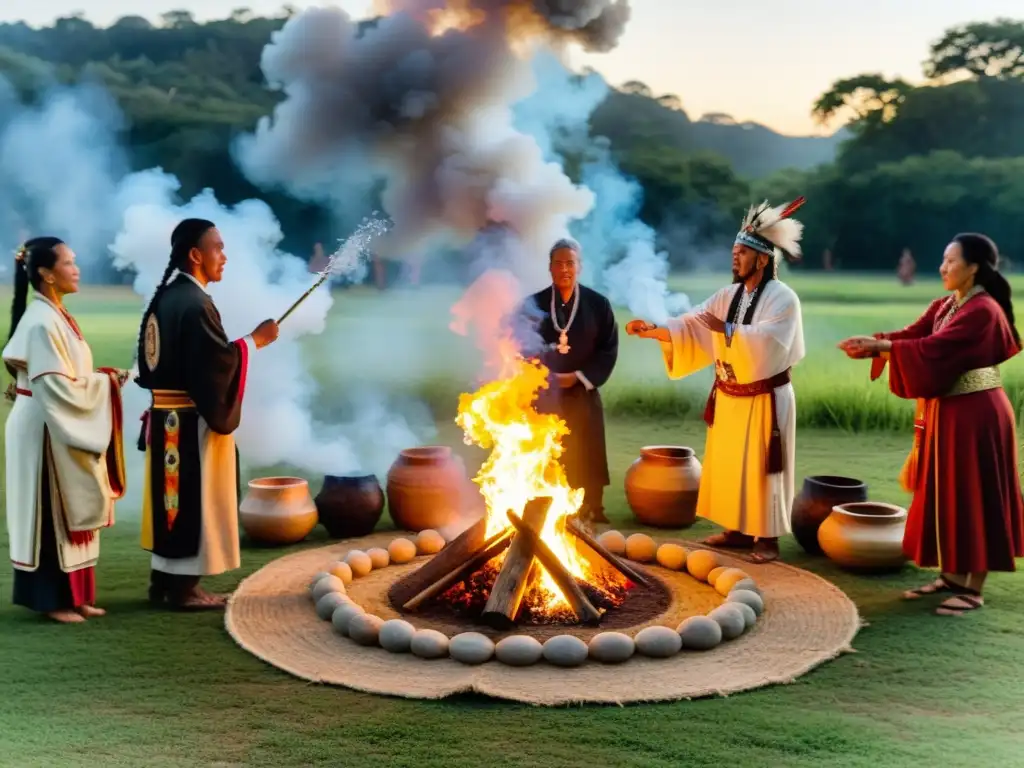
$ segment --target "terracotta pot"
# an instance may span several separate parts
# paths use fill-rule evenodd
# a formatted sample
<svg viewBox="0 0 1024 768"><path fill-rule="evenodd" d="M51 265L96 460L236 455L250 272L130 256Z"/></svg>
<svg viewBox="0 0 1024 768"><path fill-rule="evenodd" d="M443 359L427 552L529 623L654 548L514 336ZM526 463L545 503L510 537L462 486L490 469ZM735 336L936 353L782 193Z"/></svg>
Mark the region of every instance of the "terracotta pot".
<svg viewBox="0 0 1024 768"><path fill-rule="evenodd" d="M320 521L332 538L346 538L364 536L372 532L382 515L385 502L385 497L376 476L371 474L356 476L325 476L323 484L315 499Z"/></svg>
<svg viewBox="0 0 1024 768"><path fill-rule="evenodd" d="M906 561L902 545L907 516L906 509L895 505L879 502L856 502L837 505L818 530L818 537L821 548L828 557L842 567L856 571L881 571L898 570Z"/></svg>
<svg viewBox="0 0 1024 768"><path fill-rule="evenodd" d="M793 535L804 550L811 554L821 554L822 550L818 542L818 529L836 505L867 501L867 485L858 479L839 476L811 476L805 478L801 490L794 500L792 508L791 521Z"/></svg>
<svg viewBox="0 0 1024 768"><path fill-rule="evenodd" d="M387 478L387 496L389 513L397 528L410 531L441 528L455 519L461 507L463 493L466 489L467 479L464 463L446 446L427 446L403 450L389 470Z"/></svg>
<svg viewBox="0 0 1024 768"><path fill-rule="evenodd" d="M248 484L249 491L240 505L240 522L249 539L259 543L281 545L293 544L303 540L316 526L318 519L317 509L310 494L308 483L305 479L291 477L271 477L251 480Z"/></svg>
<svg viewBox="0 0 1024 768"><path fill-rule="evenodd" d="M692 525L696 518L696 508L702 468L692 448L680 446L646 446L641 449L640 456L628 469L625 476L625 492L627 501L637 520L644 525L665 528L684 528Z"/></svg>

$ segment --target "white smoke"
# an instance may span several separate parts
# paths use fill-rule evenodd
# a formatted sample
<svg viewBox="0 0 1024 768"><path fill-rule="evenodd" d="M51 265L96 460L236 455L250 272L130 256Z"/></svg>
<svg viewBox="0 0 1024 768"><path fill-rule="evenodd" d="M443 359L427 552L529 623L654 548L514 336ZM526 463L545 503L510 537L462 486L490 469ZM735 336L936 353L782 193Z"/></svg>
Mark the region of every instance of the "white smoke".
<svg viewBox="0 0 1024 768"><path fill-rule="evenodd" d="M115 105L90 85L52 89L37 106L27 107L8 97L0 135L0 203L16 209L18 230L13 236L53 234L66 238L85 263L99 266L105 261L136 270L135 292L147 302L166 266L173 226L184 217L200 217L215 221L225 238L228 261L223 282L210 286L229 338L243 337L264 319L281 315L315 280L304 261L278 249L284 234L268 205L252 199L231 207L220 204L210 189L189 200L178 199L179 180L157 168L128 175L115 132L121 119ZM374 473L381 477L400 450L432 438L435 428L425 408L369 387L351 389L332 385L322 390L314 378L300 339L325 333L333 299L326 287L317 290L282 325L280 339L251 358L242 423L236 435L242 462L253 469L284 465L313 474ZM149 395L130 382L125 388L125 438L129 468L129 495L121 506L133 511L141 498L141 453L135 449L142 414ZM344 358L347 345L387 344L368 327L361 333L332 340L333 349ZM321 421L315 414L347 412L345 420ZM130 318L129 346L134 344L140 316ZM134 358L134 345L124 352Z"/></svg>

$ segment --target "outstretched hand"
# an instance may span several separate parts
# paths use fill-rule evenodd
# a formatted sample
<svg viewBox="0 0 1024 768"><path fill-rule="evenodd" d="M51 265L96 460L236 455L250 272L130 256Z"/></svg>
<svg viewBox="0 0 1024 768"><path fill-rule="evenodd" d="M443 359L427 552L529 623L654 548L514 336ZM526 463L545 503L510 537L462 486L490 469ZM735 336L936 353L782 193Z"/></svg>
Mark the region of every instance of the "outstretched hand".
<svg viewBox="0 0 1024 768"><path fill-rule="evenodd" d="M659 327L655 324L649 323L645 320L635 319L628 322L625 327L625 332L629 335L645 338L653 338Z"/></svg>
<svg viewBox="0 0 1024 768"><path fill-rule="evenodd" d="M888 348L888 343L870 336L853 336L838 343L837 347L847 355L850 359L864 359L872 357Z"/></svg>

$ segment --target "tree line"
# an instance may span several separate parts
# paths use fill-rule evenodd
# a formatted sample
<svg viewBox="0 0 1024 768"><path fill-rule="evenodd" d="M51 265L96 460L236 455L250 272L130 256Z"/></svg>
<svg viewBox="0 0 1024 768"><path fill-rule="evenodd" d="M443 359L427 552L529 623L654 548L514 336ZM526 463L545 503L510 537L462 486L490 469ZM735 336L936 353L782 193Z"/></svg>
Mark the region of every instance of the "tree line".
<svg viewBox="0 0 1024 768"><path fill-rule="evenodd" d="M804 194L811 202L804 208L806 268L821 268L826 256L845 269L892 269L906 247L921 259L938 252L955 229L988 231L1011 257L1020 239L1019 204L1024 198L1024 131L1019 130L1024 112L1024 22L999 20L953 28L931 47L919 86L869 73L840 80L811 107L822 123L848 118L847 126L830 137L785 137L755 123L738 124L729 115L711 114L694 119L685 112L685 97L656 93L635 80L611 91L591 117L590 134L607 138L620 169L636 178L645 191L640 216L671 244L672 232L682 223L698 242L723 243L732 235L746 205L767 197L774 202ZM139 16L124 17L108 27L98 27L81 16L62 17L49 27L34 28L22 23L0 25L0 73L30 102L49 77L68 82L89 78L104 83L126 115L125 141L133 168L160 166L179 177L186 197L211 185L227 205L254 196L269 202L289 236L284 245L295 253L311 253L313 242L335 240L330 211L251 186L230 156L231 139L271 111L280 95L266 88L259 65L262 48L295 10L286 7L274 16L260 17L243 8L221 20L199 23L186 11L167 12L156 25Z"/></svg>

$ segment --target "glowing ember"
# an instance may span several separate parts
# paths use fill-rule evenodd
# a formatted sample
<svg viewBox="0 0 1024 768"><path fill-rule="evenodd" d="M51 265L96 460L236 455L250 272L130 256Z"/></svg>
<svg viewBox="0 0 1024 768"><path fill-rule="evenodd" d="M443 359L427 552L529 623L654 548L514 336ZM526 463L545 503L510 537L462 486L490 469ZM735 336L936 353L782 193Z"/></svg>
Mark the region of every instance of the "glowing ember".
<svg viewBox="0 0 1024 768"><path fill-rule="evenodd" d="M461 395L456 422L464 429L466 442L492 451L474 480L479 485L486 504L487 538L511 527L507 514L510 510L520 516L531 499L546 497L552 499L540 537L570 574L586 588L603 590L602 608L621 603L625 593L626 579L610 568L597 571L578 549L576 539L564 529L567 518L577 513L583 501L584 491L569 486L559 459L563 450L561 440L568 430L563 420L554 415L538 413L533 406L538 392L547 386L548 371L542 364L522 358L514 342L507 340L500 345L503 363L500 376L474 393ZM523 614L555 616L569 610L569 604L546 569L537 567L538 577L529 586L523 605ZM492 560L491 567L499 568L505 554ZM464 586L450 591L453 598Z"/></svg>

